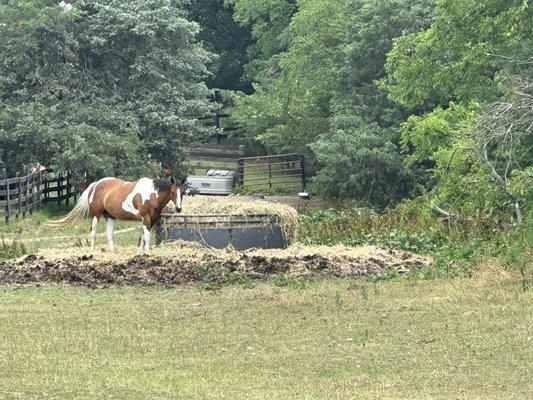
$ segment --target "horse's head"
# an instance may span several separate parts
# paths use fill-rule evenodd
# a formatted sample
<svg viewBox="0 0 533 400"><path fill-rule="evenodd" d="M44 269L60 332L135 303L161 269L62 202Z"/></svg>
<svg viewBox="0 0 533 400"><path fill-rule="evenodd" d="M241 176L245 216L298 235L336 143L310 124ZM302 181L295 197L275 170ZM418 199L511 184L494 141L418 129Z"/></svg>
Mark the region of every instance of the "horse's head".
<svg viewBox="0 0 533 400"><path fill-rule="evenodd" d="M185 189L183 184L180 180L176 180L173 176L170 179L171 186L170 187L171 198L175 205L175 209L177 213L180 213L182 209L182 203L183 197L185 193Z"/></svg>

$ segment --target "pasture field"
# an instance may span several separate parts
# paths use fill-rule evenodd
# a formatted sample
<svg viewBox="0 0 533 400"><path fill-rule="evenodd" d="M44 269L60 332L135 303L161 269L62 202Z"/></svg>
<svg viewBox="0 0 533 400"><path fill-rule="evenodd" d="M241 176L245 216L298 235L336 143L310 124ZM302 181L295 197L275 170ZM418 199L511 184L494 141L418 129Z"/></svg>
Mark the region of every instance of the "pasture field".
<svg viewBox="0 0 533 400"><path fill-rule="evenodd" d="M42 248L57 248L88 245L87 238L90 228L90 220L86 218L66 228L46 228L42 226L45 220L59 218L64 216L72 209L64 204L60 206L53 204L49 204L25 218L12 218L8 224L0 220L0 259L1 257L1 247L10 244L14 241L25 248L25 252L32 252ZM138 241L142 231L140 223L125 221L117 221L115 228L115 242L119 245L130 245ZM96 242L101 245L105 245L106 241L104 236L106 223L105 219L101 217L98 227L99 237Z"/></svg>
<svg viewBox="0 0 533 400"><path fill-rule="evenodd" d="M230 285L216 291L207 291L197 284L172 288L156 287L116 287L96 290L70 286L0 286L0 399L376 399L527 399L533 395L531 329L533 305L531 291L524 292L518 271L508 272L486 264L477 268L473 276L453 279L416 280L407 277L385 281L323 279L291 281L275 277L254 286Z"/></svg>

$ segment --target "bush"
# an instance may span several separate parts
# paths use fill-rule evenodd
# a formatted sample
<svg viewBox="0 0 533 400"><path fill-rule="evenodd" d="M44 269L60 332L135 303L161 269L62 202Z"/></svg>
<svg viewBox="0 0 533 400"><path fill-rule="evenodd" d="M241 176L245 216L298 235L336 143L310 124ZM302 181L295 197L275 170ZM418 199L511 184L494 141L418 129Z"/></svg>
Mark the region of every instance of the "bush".
<svg viewBox="0 0 533 400"><path fill-rule="evenodd" d="M435 276L449 276L470 275L475 264L487 257L498 257L507 268L519 268L526 275L527 265L532 264L533 232L533 225L529 221L521 228L503 229L493 221L481 218L477 220L456 220L446 223L429 212L429 208L419 201L403 202L394 209L389 209L379 214L369 209L357 207L351 202L340 208L314 209L300 216L300 241L306 244L334 244L357 245L368 244L416 252L433 257L435 262L432 268L418 271L416 275L420 278Z"/></svg>

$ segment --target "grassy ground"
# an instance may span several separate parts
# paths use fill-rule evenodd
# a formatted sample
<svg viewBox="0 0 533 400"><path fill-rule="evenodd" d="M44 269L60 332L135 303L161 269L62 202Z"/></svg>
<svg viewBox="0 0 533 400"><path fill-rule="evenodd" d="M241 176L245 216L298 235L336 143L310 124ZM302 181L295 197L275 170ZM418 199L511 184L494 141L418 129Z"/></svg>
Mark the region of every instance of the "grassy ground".
<svg viewBox="0 0 533 400"><path fill-rule="evenodd" d="M406 398L413 399L512 399L531 398L533 391L531 332L532 291L523 293L519 276L487 267L472 278L415 281L399 280L378 282L329 280L279 287L281 281L274 281L249 288L231 285L216 292L203 291L197 286L140 289L133 287L96 290L65 286L23 287L0 286L0 398L9 399L324 399Z"/></svg>
<svg viewBox="0 0 533 400"><path fill-rule="evenodd" d="M28 251L34 251L39 248L58 247L65 247L87 245L86 239L90 229L90 220L86 218L66 228L47 228L42 225L47 220L63 217L71 210L72 206L49 204L25 218L13 218L7 223L0 220L0 246L4 243L10 244L14 239L17 243L24 245ZM141 235L142 230L140 223L127 221L117 221L115 227L115 242L119 245L130 245L137 242ZM104 237L106 221L101 217L98 227L98 232L101 234L96 242L103 245L107 242Z"/></svg>

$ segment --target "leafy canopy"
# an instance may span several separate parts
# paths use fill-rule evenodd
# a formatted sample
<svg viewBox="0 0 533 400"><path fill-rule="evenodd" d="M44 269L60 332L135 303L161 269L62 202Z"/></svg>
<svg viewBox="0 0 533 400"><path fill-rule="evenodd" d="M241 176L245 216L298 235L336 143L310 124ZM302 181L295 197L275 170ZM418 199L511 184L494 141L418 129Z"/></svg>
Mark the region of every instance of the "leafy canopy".
<svg viewBox="0 0 533 400"><path fill-rule="evenodd" d="M38 162L59 169L70 167L79 173L86 172L91 176L112 175L137 176L147 170L150 158L161 164L176 165L182 157L181 149L184 144L207 133L197 119L208 111L208 92L203 80L208 73L205 65L211 57L197 42L198 24L188 21L181 1L163 0L120 0L73 1L71 7L45 0L18 1L8 0L0 5L0 140L12 172L20 171L24 164Z"/></svg>

